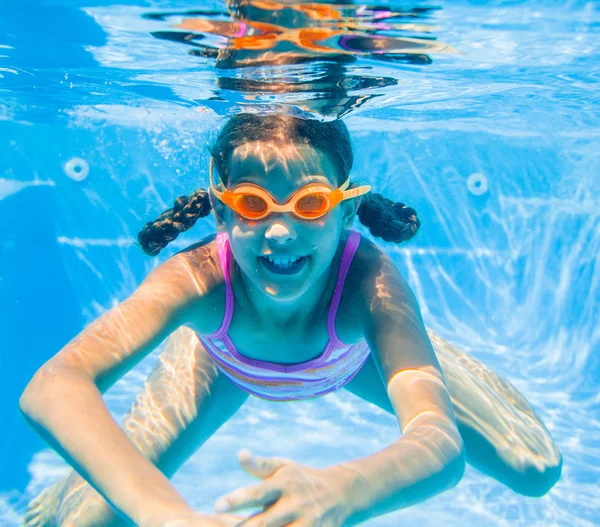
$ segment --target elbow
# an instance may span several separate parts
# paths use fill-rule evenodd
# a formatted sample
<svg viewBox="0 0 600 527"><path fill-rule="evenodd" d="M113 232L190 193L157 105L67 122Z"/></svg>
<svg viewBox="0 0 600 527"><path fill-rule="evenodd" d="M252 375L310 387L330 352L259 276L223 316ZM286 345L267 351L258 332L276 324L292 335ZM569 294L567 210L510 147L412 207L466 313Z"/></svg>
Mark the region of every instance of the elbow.
<svg viewBox="0 0 600 527"><path fill-rule="evenodd" d="M85 384L97 388L93 379L84 373L62 365L46 364L37 371L22 393L19 400L19 406L21 413L32 421L37 422L44 417L46 408L63 400L67 400L74 394L78 393Z"/></svg>
<svg viewBox="0 0 600 527"><path fill-rule="evenodd" d="M443 478L446 482L446 490L456 487L460 482L464 475L466 467L466 450L460 434L457 433L455 439L448 442L447 452L449 453L447 462L443 470L444 476Z"/></svg>
<svg viewBox="0 0 600 527"><path fill-rule="evenodd" d="M31 397L28 391L26 389L21 395L19 401L19 409L23 415L29 415L29 414L31 410Z"/></svg>
<svg viewBox="0 0 600 527"><path fill-rule="evenodd" d="M433 436L428 429L429 442L431 449L431 455L436 461L436 469L433 469L431 476L437 481L438 491L442 492L455 487L459 484L465 474L467 454L464 442L456 426L448 420L442 420L437 422L435 428L439 433Z"/></svg>
<svg viewBox="0 0 600 527"><path fill-rule="evenodd" d="M454 488L459 484L463 477L465 472L466 466L466 452L464 446L461 441L461 446L455 457L451 460L447 467L450 474L450 483L449 488Z"/></svg>
<svg viewBox="0 0 600 527"><path fill-rule="evenodd" d="M25 388L20 397L19 402L19 409L23 415L35 421L37 416L39 416L41 411L40 408L43 403L47 403L49 398L49 389L55 381L56 377L61 373L57 368L50 366L42 366L35 374Z"/></svg>
<svg viewBox="0 0 600 527"><path fill-rule="evenodd" d="M40 401L44 400L41 395L42 385L47 383L49 374L46 370L40 369L29 382L19 398L19 409L24 416L31 418L37 413L36 408L38 408Z"/></svg>
<svg viewBox="0 0 600 527"><path fill-rule="evenodd" d="M22 416L29 425L34 426L34 424L38 423L43 413L39 403L41 399L31 390L26 390L21 396L19 400L19 409Z"/></svg>

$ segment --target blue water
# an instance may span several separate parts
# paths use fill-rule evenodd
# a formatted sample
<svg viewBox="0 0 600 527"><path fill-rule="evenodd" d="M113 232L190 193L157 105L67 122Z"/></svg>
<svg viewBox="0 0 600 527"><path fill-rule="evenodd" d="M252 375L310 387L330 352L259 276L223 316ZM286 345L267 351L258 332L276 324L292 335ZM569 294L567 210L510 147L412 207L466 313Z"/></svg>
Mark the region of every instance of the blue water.
<svg viewBox="0 0 600 527"><path fill-rule="evenodd" d="M520 496L469 466L460 486L418 505L368 522L374 526L600 526L600 399L599 263L600 227L599 9L596 2L456 2L438 2L428 21L437 40L451 47L430 53L431 64L394 63L363 57L347 66L346 76L388 81L348 92L365 100L344 116L355 145L354 175L367 179L376 191L416 208L422 223L420 233L408 243L398 246L376 241L389 252L417 296L426 326L488 365L516 386L527 398L550 431L564 458L563 477L547 496L537 499ZM213 218L200 222L155 258L146 257L132 242L142 225L172 205L174 197L208 185L208 143L226 113L258 104L276 109L295 106L302 97L263 95L253 98L231 87L233 78L317 78L324 71L318 64L217 71L210 60L189 55L187 46L150 35L167 28L167 21L144 18L142 14L201 8L223 10L220 3L63 0L22 2L0 1L0 212L3 219L0 240L0 330L5 342L0 355L0 526L18 525L26 503L69 468L21 418L17 399L34 372L91 321L131 293L151 268L189 244L215 230ZM375 453L399 437L395 419L343 390L321 399L279 406L253 398L189 460L172 481L192 506L210 513L216 496L252 481L238 467L236 453L243 446L265 455L264 445L278 445L278 454L317 467ZM119 422L153 366L159 348L104 396L110 410ZM81 182L68 176L67 161L82 158L90 172ZM354 228L369 236L357 220Z"/></svg>

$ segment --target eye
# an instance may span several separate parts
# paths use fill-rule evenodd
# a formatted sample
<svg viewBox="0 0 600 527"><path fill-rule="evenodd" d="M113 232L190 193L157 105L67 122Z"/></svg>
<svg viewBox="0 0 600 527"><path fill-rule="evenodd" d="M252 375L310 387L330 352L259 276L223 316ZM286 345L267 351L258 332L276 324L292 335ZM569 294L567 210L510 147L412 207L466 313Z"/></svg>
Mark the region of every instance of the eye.
<svg viewBox="0 0 600 527"><path fill-rule="evenodd" d="M327 198L324 194L316 192L305 196L298 201L296 206L298 211L305 214L319 214L323 212L327 209L328 202Z"/></svg>
<svg viewBox="0 0 600 527"><path fill-rule="evenodd" d="M253 213L258 214L264 213L267 207L265 201L261 197L250 194L246 194L241 198L239 203L243 207L245 211Z"/></svg>

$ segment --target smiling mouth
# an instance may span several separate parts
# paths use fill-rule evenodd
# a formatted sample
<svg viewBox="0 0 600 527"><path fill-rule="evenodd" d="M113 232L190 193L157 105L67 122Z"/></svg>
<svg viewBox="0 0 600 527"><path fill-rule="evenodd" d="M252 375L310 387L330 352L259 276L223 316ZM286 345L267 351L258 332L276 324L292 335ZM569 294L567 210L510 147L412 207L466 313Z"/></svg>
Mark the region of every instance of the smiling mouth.
<svg viewBox="0 0 600 527"><path fill-rule="evenodd" d="M280 265L274 263L270 261L267 257L259 256L258 258L262 263L267 270L276 274L295 274L299 272L303 269L310 256L304 256L300 258L293 263L284 264Z"/></svg>

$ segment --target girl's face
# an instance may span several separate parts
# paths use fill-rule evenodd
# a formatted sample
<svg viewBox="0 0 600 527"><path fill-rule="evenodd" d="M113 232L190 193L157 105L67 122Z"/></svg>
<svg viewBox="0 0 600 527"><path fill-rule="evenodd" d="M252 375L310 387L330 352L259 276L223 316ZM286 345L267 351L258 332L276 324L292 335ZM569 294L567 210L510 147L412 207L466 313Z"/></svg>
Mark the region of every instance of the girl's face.
<svg viewBox="0 0 600 527"><path fill-rule="evenodd" d="M358 204L356 199L344 201L325 215L315 220L300 219L287 212L274 212L262 220L251 220L244 218L210 194L218 226L228 232L232 253L237 263L252 285L271 299L282 302L294 300L323 278L335 255L343 229L350 227ZM232 189L241 182L255 183L266 189L279 204L284 204L295 190L311 182L324 182L336 190L339 186L336 168L328 156L313 148L305 145L288 144L283 146L265 142L250 142L233 150L229 164L230 178L227 187ZM307 256L300 270L291 274L280 274L273 271L261 256Z"/></svg>

